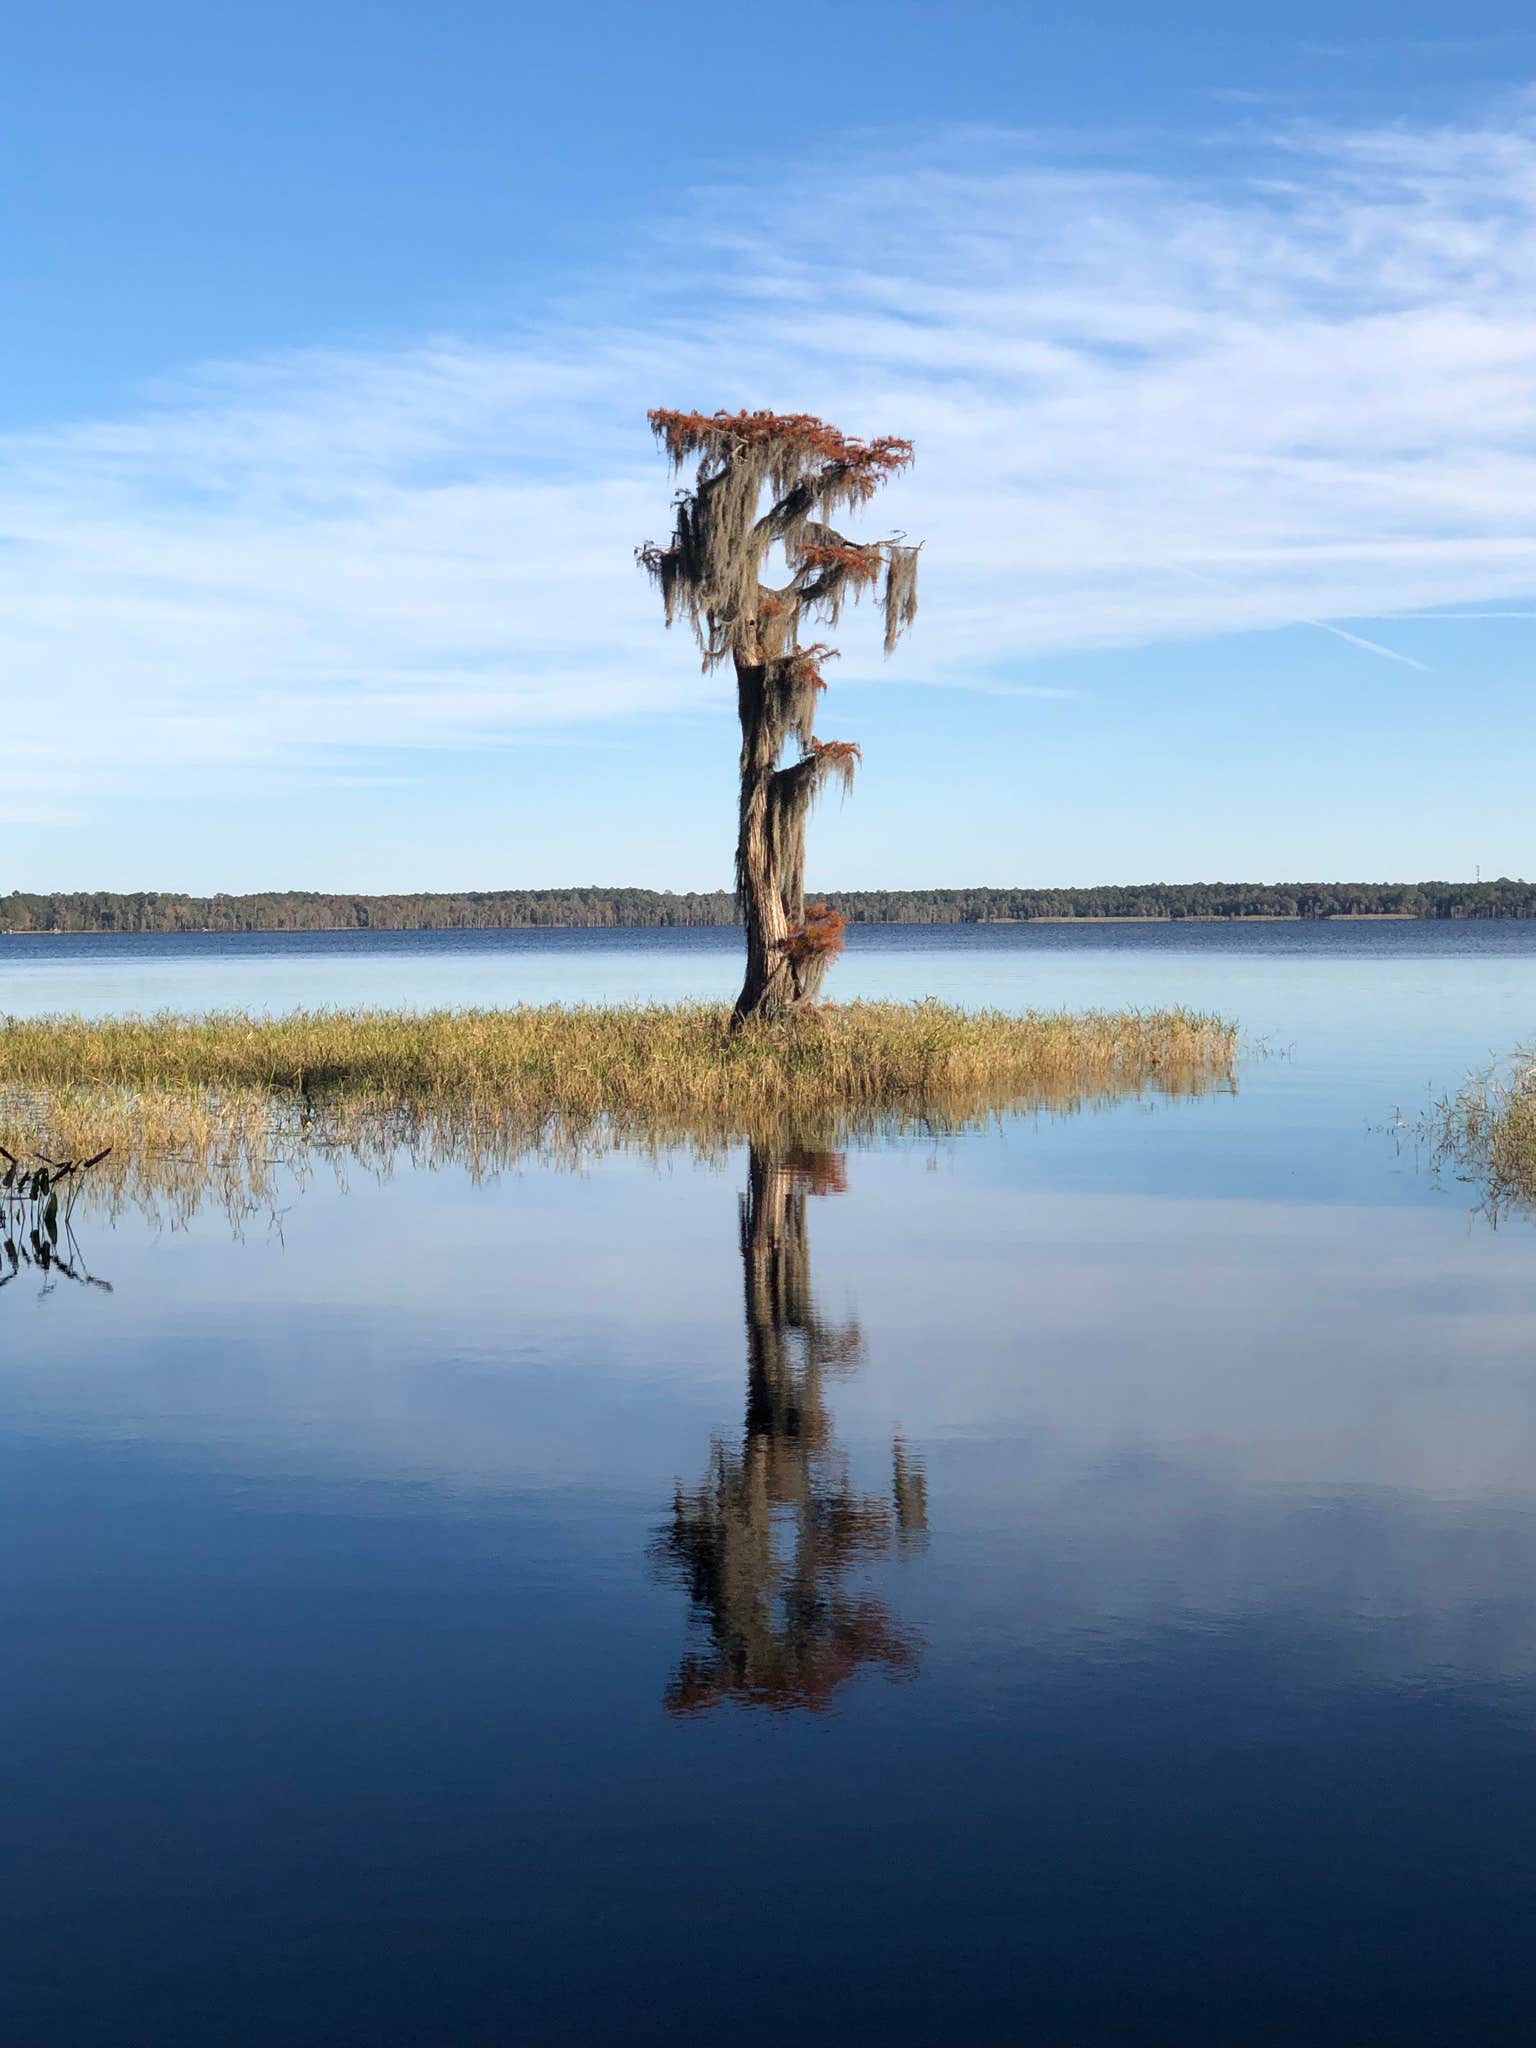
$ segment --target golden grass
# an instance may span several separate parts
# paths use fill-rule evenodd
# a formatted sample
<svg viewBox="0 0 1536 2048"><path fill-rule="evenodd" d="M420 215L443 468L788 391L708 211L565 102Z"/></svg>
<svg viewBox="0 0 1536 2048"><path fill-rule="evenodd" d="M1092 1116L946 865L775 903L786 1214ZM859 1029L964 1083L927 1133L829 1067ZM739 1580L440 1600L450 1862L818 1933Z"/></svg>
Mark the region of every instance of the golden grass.
<svg viewBox="0 0 1536 2048"><path fill-rule="evenodd" d="M1483 1209L1496 1224L1500 1216L1514 1210L1536 1211L1536 1051L1524 1050L1505 1063L1471 1076L1456 1097L1438 1102L1420 1131L1430 1140L1433 1167L1480 1187Z"/></svg>
<svg viewBox="0 0 1536 2048"><path fill-rule="evenodd" d="M828 1005L789 1022L730 1033L726 1010L709 1005L525 1008L428 1012L318 1011L268 1018L236 1014L87 1020L74 1017L0 1021L0 1143L19 1157L70 1160L113 1148L91 1177L116 1200L267 1199L272 1174L322 1150L382 1166L403 1146L432 1164L454 1159L485 1172L533 1152L570 1156L630 1143L716 1145L740 1136L841 1137L912 1122L955 1125L1011 1109L1071 1110L1148 1090L1175 1095L1231 1086L1236 1028L1216 1018L1184 1011L1002 1014L925 1002Z"/></svg>

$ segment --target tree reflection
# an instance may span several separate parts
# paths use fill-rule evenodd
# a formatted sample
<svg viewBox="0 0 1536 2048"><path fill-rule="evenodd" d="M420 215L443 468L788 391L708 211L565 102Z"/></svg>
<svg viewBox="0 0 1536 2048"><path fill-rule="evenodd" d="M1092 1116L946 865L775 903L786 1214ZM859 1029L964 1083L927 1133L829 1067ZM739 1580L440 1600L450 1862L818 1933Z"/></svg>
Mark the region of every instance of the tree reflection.
<svg viewBox="0 0 1536 2048"><path fill-rule="evenodd" d="M687 1585L695 1616L707 1628L708 1646L685 1657L665 1696L669 1712L690 1714L726 1700L778 1709L823 1708L839 1686L866 1664L895 1679L915 1672L921 1646L916 1633L894 1622L881 1600L848 1584L855 1567L926 1541L926 1489L921 1464L895 1439L889 1493L859 1492L833 1436L824 1393L827 1379L856 1370L864 1351L857 1322L833 1323L818 1313L811 1288L806 1213L808 1196L846 1192L845 1160L839 1152L754 1148L740 1213L747 1347L747 1418L740 1448L716 1439L702 1484L677 1490L671 1524L658 1541L661 1563Z"/></svg>

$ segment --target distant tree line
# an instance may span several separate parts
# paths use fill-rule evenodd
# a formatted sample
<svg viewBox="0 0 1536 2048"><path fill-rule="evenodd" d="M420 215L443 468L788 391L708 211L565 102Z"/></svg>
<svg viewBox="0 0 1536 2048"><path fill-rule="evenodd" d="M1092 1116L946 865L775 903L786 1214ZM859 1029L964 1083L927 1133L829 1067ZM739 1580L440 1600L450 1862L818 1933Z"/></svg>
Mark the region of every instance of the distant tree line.
<svg viewBox="0 0 1536 2048"><path fill-rule="evenodd" d="M727 891L675 893L622 888L589 887L378 896L283 892L197 897L164 892L35 894L17 891L0 898L0 933L138 933L444 929L449 930L730 926L739 921L735 897ZM1501 878L1478 883L1141 884L1078 889L988 888L828 892L823 900L851 923L965 924L1041 920L1229 918L1317 919L1344 916L1391 916L1432 919L1536 917L1536 883Z"/></svg>
<svg viewBox="0 0 1536 2048"><path fill-rule="evenodd" d="M166 892L13 894L0 897L0 931L153 933L443 929L450 930L551 927L613 927L729 925L736 920L734 900L728 892L670 892L592 887L376 896L292 891L197 897Z"/></svg>

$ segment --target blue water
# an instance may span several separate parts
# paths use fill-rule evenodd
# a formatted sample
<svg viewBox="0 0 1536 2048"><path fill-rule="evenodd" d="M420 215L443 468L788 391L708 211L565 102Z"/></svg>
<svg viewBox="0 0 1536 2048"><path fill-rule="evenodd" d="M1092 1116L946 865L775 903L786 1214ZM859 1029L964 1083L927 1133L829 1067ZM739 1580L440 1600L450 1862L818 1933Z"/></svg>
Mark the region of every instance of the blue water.
<svg viewBox="0 0 1536 2048"><path fill-rule="evenodd" d="M1378 990L1400 1030L1426 1000L1464 1022L1467 1003L1523 996L1536 969L1536 921L1042 924L1011 926L853 926L831 990L841 997L934 997L973 1006L1024 1007L1257 1001L1256 1032L1351 1020L1332 989ZM0 1014L245 1009L378 1005L417 1007L731 998L740 982L741 932L714 929L588 930L144 936L16 936L0 938Z"/></svg>
<svg viewBox="0 0 1536 2048"><path fill-rule="evenodd" d="M856 930L836 990L1010 1005L1186 1002L1236 1015L1248 1035L1234 1093L1141 1102L815 1157L608 1158L573 1176L534 1163L480 1184L466 1170L317 1173L272 1227L82 1214L81 1251L111 1293L27 1274L0 1292L0 1630L8 1801L0 1842L0 2004L25 2044L668 2042L716 2033L744 2043L1422 2043L1527 2041L1536 2016L1525 1956L1536 1830L1536 1232L1477 1214L1477 1190L1431 1175L1396 1123L1536 1026L1536 928L1396 925ZM5 941L0 1010L584 999L731 991L735 933Z"/></svg>

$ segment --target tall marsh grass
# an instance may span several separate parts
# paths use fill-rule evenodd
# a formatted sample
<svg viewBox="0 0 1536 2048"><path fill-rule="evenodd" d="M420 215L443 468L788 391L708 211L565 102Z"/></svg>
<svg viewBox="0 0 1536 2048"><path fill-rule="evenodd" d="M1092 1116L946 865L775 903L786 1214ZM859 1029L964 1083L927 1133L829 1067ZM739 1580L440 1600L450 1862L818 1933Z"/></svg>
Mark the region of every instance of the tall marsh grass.
<svg viewBox="0 0 1536 2048"><path fill-rule="evenodd" d="M73 1161L112 1147L92 1176L118 1200L187 1202L208 1191L229 1203L241 1189L259 1206L274 1172L322 1150L381 1165L403 1148L431 1164L453 1159L484 1172L534 1152L571 1156L627 1144L714 1146L742 1136L834 1139L903 1123L958 1124L1019 1107L1065 1112L1147 1090L1176 1096L1232 1086L1235 1027L1192 1011L1001 1014L938 1005L859 1002L819 1008L789 1022L729 1032L727 1010L704 1004L401 1012L321 1010L270 1018L238 1014L0 1021L0 1144L19 1156Z"/></svg>

